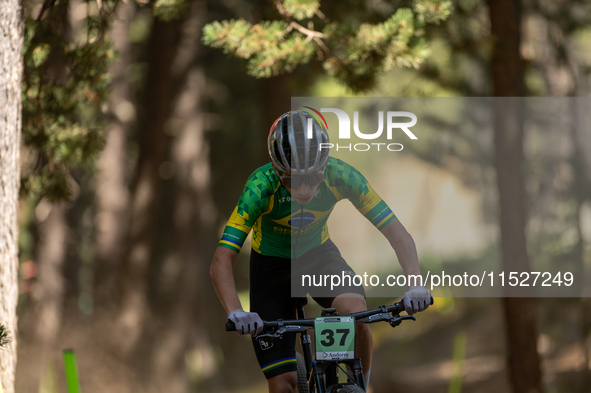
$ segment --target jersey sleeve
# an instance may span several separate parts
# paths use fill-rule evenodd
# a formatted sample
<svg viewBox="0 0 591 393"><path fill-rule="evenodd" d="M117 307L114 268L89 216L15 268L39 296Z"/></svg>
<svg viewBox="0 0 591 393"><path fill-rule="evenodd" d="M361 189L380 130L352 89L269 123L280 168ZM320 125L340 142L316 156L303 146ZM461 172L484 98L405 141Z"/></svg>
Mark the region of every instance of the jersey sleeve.
<svg viewBox="0 0 591 393"><path fill-rule="evenodd" d="M363 175L356 169L350 165L340 160L334 159L334 167L330 175L333 186L331 187L339 199L344 198L349 199L359 212L365 216L370 222L380 230L393 220L395 219L394 213L375 191Z"/></svg>
<svg viewBox="0 0 591 393"><path fill-rule="evenodd" d="M271 198L273 194L272 186L264 172L257 170L247 180L245 187L231 216L228 221L218 245L239 252L252 227L256 221L269 207Z"/></svg>

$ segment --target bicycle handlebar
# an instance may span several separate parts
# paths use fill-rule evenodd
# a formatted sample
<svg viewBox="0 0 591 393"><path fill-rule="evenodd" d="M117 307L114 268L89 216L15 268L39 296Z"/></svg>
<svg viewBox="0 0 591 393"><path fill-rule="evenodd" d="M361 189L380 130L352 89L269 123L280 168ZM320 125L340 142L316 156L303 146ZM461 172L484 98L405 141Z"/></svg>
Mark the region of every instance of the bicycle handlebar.
<svg viewBox="0 0 591 393"><path fill-rule="evenodd" d="M264 325L263 332L271 328L284 327L290 328L285 332L295 333L307 330L314 326L315 317L311 319L291 320L263 321ZM403 300L390 306L382 306L375 309L344 315L338 315L341 317L353 317L356 322L372 316L378 314L388 313L397 314L405 310ZM226 331L236 331L234 321L228 320L225 325ZM382 320L378 320L372 321L368 320L362 322L367 323L377 322ZM430 299L430 305L433 305L433 296Z"/></svg>

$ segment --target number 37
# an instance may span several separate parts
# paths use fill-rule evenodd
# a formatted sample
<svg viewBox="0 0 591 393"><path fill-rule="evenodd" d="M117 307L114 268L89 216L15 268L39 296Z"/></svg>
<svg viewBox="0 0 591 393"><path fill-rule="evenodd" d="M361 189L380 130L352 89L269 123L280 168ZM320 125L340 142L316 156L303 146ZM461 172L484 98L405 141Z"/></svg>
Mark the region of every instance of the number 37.
<svg viewBox="0 0 591 393"><path fill-rule="evenodd" d="M321 344L328 347L334 345L335 341L334 337L335 333L332 329L326 329L321 332L321 334L325 339L321 341ZM339 345L344 347L346 340L346 339L351 330L347 329L336 329L336 333L342 335L340 341Z"/></svg>

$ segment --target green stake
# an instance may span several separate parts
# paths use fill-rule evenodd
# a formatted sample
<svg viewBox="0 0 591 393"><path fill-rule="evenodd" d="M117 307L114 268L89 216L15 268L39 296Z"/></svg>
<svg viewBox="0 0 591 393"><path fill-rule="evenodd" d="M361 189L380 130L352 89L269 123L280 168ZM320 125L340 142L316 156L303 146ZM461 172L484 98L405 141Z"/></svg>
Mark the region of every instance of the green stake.
<svg viewBox="0 0 591 393"><path fill-rule="evenodd" d="M79 385L77 368L76 363L74 351L72 349L68 349L63 351L66 377L68 393L80 393L80 389Z"/></svg>
<svg viewBox="0 0 591 393"><path fill-rule="evenodd" d="M448 393L460 393L462 388L463 364L464 363L467 340L467 335L465 332L461 332L456 335L454 342L453 357L453 372L449 386Z"/></svg>

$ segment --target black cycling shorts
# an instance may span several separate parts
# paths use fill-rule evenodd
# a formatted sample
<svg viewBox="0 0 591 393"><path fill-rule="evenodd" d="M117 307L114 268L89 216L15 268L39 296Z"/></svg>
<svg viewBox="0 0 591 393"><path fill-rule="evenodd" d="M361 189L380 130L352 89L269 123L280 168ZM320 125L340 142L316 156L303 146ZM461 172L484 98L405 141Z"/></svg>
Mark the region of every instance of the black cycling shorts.
<svg viewBox="0 0 591 393"><path fill-rule="evenodd" d="M291 267L292 263L291 259L262 255L251 249L250 266L250 312L257 312L263 320L275 320L279 319L290 320L296 319L296 303L299 298L291 298ZM295 352L296 334L291 334L268 343L259 342L253 338L252 342L259 364L267 379L288 372L297 370ZM342 257L338 249L330 239L323 244L293 261L294 264L304 264L311 274L335 274L340 275L344 272L354 274L351 268ZM310 291L314 300L324 308L330 308L334 299L341 294L359 294L365 297L365 292L363 286L341 286L330 292L330 297L317 297ZM302 296L306 296L303 289Z"/></svg>

